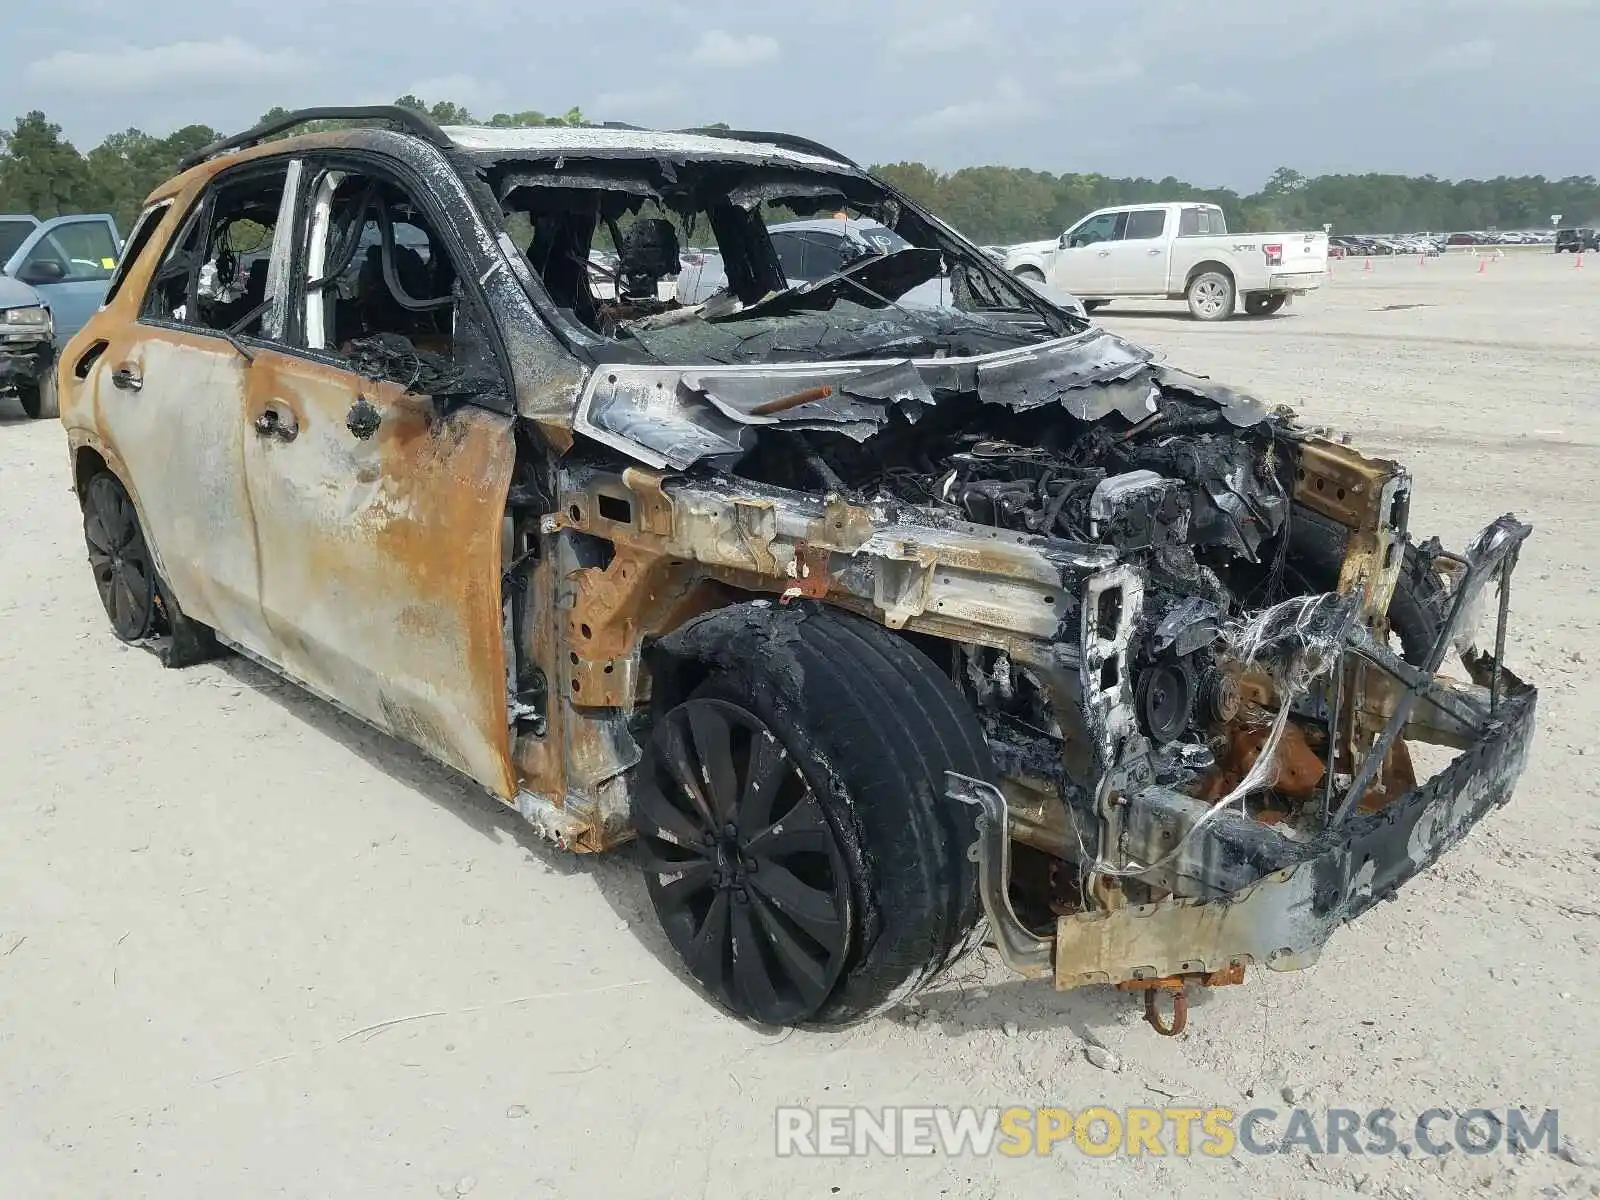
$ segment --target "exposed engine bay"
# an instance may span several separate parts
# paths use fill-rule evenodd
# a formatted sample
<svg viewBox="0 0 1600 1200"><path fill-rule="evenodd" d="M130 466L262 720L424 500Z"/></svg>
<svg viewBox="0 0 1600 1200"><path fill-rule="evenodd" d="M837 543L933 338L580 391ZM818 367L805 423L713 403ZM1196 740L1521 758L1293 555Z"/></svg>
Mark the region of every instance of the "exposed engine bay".
<svg viewBox="0 0 1600 1200"><path fill-rule="evenodd" d="M1439 828L1409 847L1386 842L1353 858L1352 831L1429 795L1408 746L1415 739L1465 749L1521 686L1474 644L1485 584L1505 583L1527 527L1503 517L1463 556L1408 538L1410 477L1228 389L1153 362L1148 354L1099 329L1033 351L729 371L610 367L581 404L577 428L686 475L668 490L681 506L769 507L781 542L787 505L802 495L838 520L793 516L796 538L790 595L867 602L946 665L975 710L1004 781L987 812L1004 826L1005 896L986 896L1008 961L1024 973L1055 970L1057 984L1226 974L1248 961L1294 966L1321 942L1274 928L1272 950L1220 937L1210 951L1181 938L1166 949L1103 945L1063 958L1059 925L1132 905L1231 903L1269 881L1303 888L1319 920L1337 924L1368 904L1387 878L1409 876L1454 836ZM1012 595L998 557L1029 547L1058 587ZM1449 649L1461 650L1470 683L1437 674ZM878 532L854 545L830 532L860 523ZM970 781L953 781L952 795L985 804ZM1282 901L1261 903L1269 924L1286 919ZM1036 629L1024 638L978 624ZM995 544L993 568L972 545ZM1506 789L1521 765L1506 763Z"/></svg>
<svg viewBox="0 0 1600 1200"><path fill-rule="evenodd" d="M941 404L914 422L893 417L866 442L818 430L763 436L735 471L750 478L791 488L837 490L870 503L915 507L935 516L1083 545L1108 547L1140 573L1140 612L1126 651L1135 725L1121 735L1146 741L1154 780L1210 802L1235 788L1262 752L1274 690L1270 659L1246 669L1237 656L1244 629L1287 600L1337 591L1340 562L1318 553L1329 522L1314 511L1300 514L1311 526L1302 554L1294 553L1296 516L1292 493L1298 458L1282 417L1264 417L1241 430L1213 404L1173 394L1144 420L1079 421L1052 404L1014 413L973 404ZM1017 772L1041 776L1087 809L1094 797L1066 773L1064 743L1073 737L1038 675L999 648L961 647L958 672L994 744L1010 750ZM1327 722L1298 719L1267 750L1277 755L1268 785L1249 797L1253 812L1309 832L1327 816L1312 802L1329 771ZM1279 609L1272 637L1296 640L1328 649L1357 616L1357 605L1329 603L1318 612ZM1121 624L1122 595L1112 594L1088 620L1110 634ZM1405 478L1395 470L1387 517L1404 518ZM1063 636L1075 634L1081 612L1064 619ZM1395 548L1404 544L1404 525L1387 529ZM1382 617L1372 627L1387 636Z"/></svg>

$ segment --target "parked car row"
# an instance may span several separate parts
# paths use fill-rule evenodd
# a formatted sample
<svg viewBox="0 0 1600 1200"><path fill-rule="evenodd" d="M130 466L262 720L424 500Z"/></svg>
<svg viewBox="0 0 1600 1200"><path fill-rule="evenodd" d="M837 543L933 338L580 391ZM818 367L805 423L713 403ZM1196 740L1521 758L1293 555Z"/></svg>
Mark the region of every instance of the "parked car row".
<svg viewBox="0 0 1600 1200"><path fill-rule="evenodd" d="M1434 256L1444 252L1447 242L1444 235L1430 234L1411 234L1407 235L1331 235L1329 241L1331 257L1362 257L1404 255L1410 256L1421 255Z"/></svg>
<svg viewBox="0 0 1600 1200"><path fill-rule="evenodd" d="M1436 255L1455 248L1487 246L1546 245L1559 241L1554 230L1527 230L1523 231L1460 231L1448 233L1422 233L1377 235L1338 234L1330 237L1330 257L1340 257L1407 255ZM1563 235L1572 231L1562 230Z"/></svg>
<svg viewBox="0 0 1600 1200"><path fill-rule="evenodd" d="M1451 233L1446 240L1450 246L1488 245L1492 246L1549 244L1555 240L1555 233L1547 229L1517 231L1470 231Z"/></svg>

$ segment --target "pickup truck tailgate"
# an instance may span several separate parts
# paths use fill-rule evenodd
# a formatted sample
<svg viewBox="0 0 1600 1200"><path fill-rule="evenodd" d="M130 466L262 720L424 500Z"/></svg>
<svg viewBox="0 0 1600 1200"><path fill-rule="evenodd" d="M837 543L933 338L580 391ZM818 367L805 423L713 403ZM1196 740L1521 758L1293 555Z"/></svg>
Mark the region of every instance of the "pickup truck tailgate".
<svg viewBox="0 0 1600 1200"><path fill-rule="evenodd" d="M1283 271L1292 273L1327 270L1328 239L1325 233L1316 232L1290 235L1283 238Z"/></svg>
<svg viewBox="0 0 1600 1200"><path fill-rule="evenodd" d="M1262 235L1262 248L1267 260L1267 277L1269 290L1301 293L1319 288L1326 279L1328 242L1325 232L1272 234Z"/></svg>

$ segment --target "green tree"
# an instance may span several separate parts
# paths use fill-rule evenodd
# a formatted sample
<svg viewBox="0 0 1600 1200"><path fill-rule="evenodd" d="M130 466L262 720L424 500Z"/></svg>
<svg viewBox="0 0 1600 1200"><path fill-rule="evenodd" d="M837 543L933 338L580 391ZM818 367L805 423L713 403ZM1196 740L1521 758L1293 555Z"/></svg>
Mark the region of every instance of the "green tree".
<svg viewBox="0 0 1600 1200"><path fill-rule="evenodd" d="M206 125L190 125L164 138L156 138L134 128L109 136L85 156L90 184L84 207L111 212L124 230L128 228L150 192L175 173L178 163L183 157L216 141L221 135Z"/></svg>
<svg viewBox="0 0 1600 1200"><path fill-rule="evenodd" d="M84 210L92 198L91 177L87 163L72 144L62 137L61 126L51 123L43 112L35 110L17 119L11 132L0 132L0 211L23 212L43 218Z"/></svg>
<svg viewBox="0 0 1600 1200"><path fill-rule="evenodd" d="M1282 165L1252 194L1198 187L1176 178L1117 178L1091 173L1059 173L1001 166L975 166L944 173L919 162L900 161L871 169L981 243L1053 237L1096 207L1149 201L1192 200L1220 205L1233 229L1317 228L1328 222L1341 232L1370 233L1547 227L1549 214L1561 212L1569 223L1600 224L1600 186L1592 175L1553 180L1535 176L1453 181L1379 173L1309 176ZM12 130L0 132L0 211L27 211L43 217L74 211L111 211L126 226L150 190L172 175L181 156L217 139L215 130L195 124L160 138L133 128L111 135L83 156L42 113L35 111L17 119ZM588 125L580 108L556 114L533 109L499 112L486 120L494 128ZM475 120L466 107L448 99L431 101L407 94L395 101L443 124L470 124ZM349 127L353 122L318 121L295 127L306 132ZM288 109L275 107L262 120L287 117Z"/></svg>

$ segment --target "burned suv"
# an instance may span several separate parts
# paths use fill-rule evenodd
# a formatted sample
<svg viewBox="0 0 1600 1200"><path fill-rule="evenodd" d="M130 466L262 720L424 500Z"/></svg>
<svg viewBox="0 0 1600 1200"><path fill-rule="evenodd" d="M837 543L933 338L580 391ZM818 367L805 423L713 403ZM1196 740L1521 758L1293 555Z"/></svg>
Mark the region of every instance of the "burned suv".
<svg viewBox="0 0 1600 1200"><path fill-rule="evenodd" d="M1061 310L916 203L827 148L781 135L623 128L445 129L406 109L305 110L209 147L149 199L102 310L61 354L59 388L92 572L115 633L179 666L226 648L251 657L472 778L563 849L636 854L667 937L709 995L731 1012L773 1025L849 1023L909 997L985 936L1015 971L1056 985L1121 984L1182 1005L1186 988L1310 964L1332 931L1422 871L1513 791L1531 736L1536 693L1503 666L1509 580L1528 526L1501 516L1459 554L1408 534L1409 475ZM899 235L892 247L801 285L786 280L767 229L821 213L877 221ZM727 284L687 307L669 287L689 239L716 241ZM915 307L899 299L937 277L950 303ZM616 251L613 285L597 296L591 252ZM1418 742L1451 748L1430 778L1411 753ZM344 120L343 130L279 137L312 118Z"/></svg>

